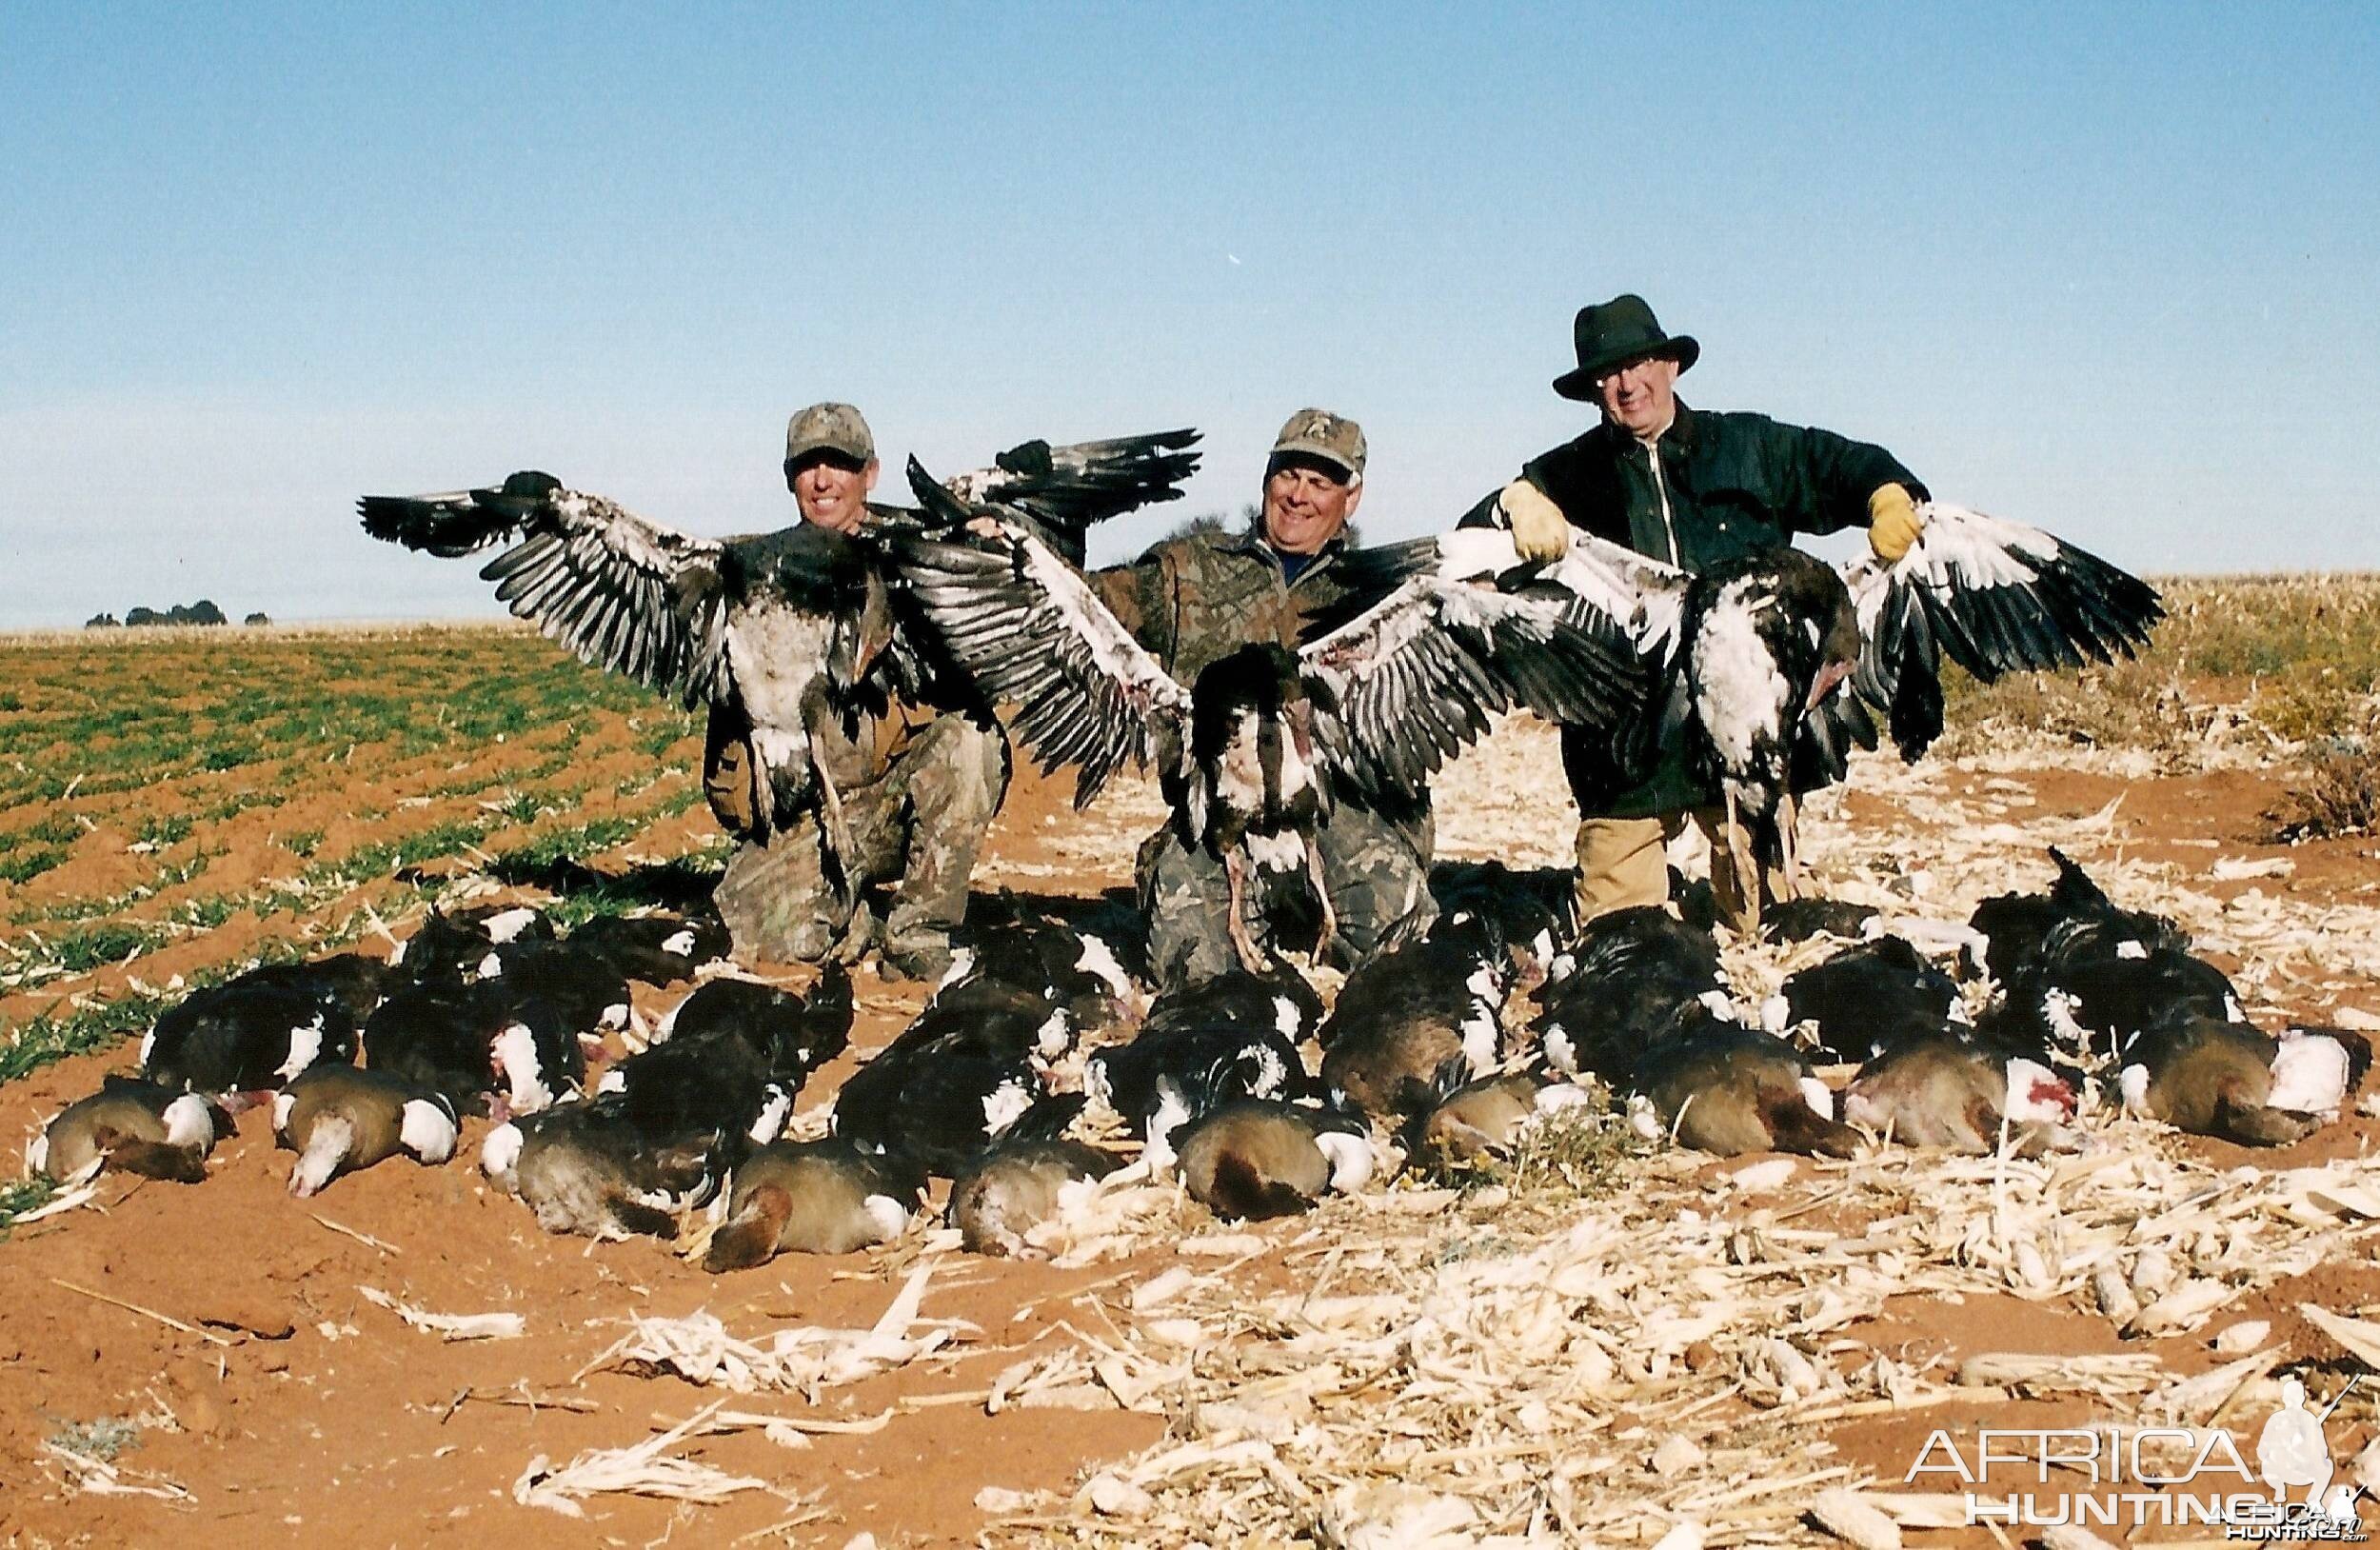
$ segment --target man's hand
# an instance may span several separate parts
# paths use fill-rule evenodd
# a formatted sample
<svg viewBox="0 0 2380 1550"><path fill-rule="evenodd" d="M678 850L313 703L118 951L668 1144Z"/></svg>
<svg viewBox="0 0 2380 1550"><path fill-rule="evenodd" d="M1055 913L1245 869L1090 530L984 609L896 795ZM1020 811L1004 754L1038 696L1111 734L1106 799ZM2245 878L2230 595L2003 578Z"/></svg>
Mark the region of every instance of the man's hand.
<svg viewBox="0 0 2380 1550"><path fill-rule="evenodd" d="M1898 483L1888 483L1878 487L1869 498L1869 536L1873 551L1887 564L1896 563L1906 555L1922 531L1922 525L1916 514L1914 500L1908 489Z"/></svg>
<svg viewBox="0 0 2380 1550"><path fill-rule="evenodd" d="M1561 509L1526 479L1516 479L1498 491L1497 504L1514 537L1517 551L1524 561L1540 562L1555 559L1566 551L1570 541L1570 524Z"/></svg>
<svg viewBox="0 0 2380 1550"><path fill-rule="evenodd" d="M978 537L985 539L999 539L1007 536L1007 528L996 518L985 516L978 516L968 520L964 525L967 531Z"/></svg>

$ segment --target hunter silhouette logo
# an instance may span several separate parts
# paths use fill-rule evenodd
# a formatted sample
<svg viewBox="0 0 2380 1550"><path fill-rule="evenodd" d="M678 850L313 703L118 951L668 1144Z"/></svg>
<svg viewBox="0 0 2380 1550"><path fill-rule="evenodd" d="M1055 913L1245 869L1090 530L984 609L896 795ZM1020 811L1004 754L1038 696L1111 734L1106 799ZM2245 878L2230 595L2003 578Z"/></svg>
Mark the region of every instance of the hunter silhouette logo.
<svg viewBox="0 0 2380 1550"><path fill-rule="evenodd" d="M2365 1540L2358 1504L2362 1490L2342 1479L2323 1426L2358 1379L2318 1414L2309 1408L2302 1380L2290 1376L2281 1381L2281 1405L2255 1434L2253 1469L2230 1431L2171 1428L1979 1429L1964 1446L1945 1429L1932 1432L1904 1478L1904 1484L1949 1475L1963 1487L1969 1525L2158 1527L2199 1525L2223 1529L2225 1539L2273 1542Z"/></svg>
<svg viewBox="0 0 2380 1550"><path fill-rule="evenodd" d="M2267 1421L2259 1435L2256 1452L2257 1471L2277 1502L2287 1502L2289 1492L2302 1487L2301 1506L2334 1522L2361 1527L2354 1502L2360 1488L2342 1480L2332 1489L2335 1467L2322 1423L2354 1386L2354 1379L2319 1417L2307 1409L2303 1382L2293 1376L2282 1380L2282 1408Z"/></svg>

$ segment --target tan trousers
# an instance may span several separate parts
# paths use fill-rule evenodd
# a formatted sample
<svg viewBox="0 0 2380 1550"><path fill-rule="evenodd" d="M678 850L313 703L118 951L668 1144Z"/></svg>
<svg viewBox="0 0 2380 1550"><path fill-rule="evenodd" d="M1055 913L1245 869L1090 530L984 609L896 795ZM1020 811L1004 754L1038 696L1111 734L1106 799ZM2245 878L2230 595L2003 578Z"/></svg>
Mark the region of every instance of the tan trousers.
<svg viewBox="0 0 2380 1550"><path fill-rule="evenodd" d="M1581 820L1577 835L1578 921L1582 924L1601 915L1636 905L1660 906L1669 900L1667 847L1691 823L1702 832L1714 852L1710 877L1718 918L1739 933L1757 924L1759 904L1775 900L1782 886L1782 875L1773 868L1763 872L1760 901L1745 901L1727 855L1727 828L1724 808L1716 805L1641 819L1597 818Z"/></svg>

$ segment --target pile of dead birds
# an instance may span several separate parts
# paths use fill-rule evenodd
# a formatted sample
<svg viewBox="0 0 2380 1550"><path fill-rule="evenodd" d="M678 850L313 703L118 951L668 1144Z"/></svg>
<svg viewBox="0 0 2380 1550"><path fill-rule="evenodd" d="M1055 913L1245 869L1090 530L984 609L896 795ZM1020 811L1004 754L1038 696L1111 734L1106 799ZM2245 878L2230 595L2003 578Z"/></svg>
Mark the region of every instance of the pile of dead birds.
<svg viewBox="0 0 2380 1550"><path fill-rule="evenodd" d="M1623 910L1573 930L1557 877L1479 865L1444 879L1437 922L1350 974L1330 1005L1286 963L1146 996L1126 921L1091 930L1016 904L990 913L918 1016L790 1140L786 1125L807 1079L847 1047L854 1010L849 977L831 968L800 995L738 972L717 919L600 917L565 934L529 906L435 913L384 963L359 953L262 967L182 1001L142 1041L137 1077L113 1075L33 1139L27 1164L70 1185L107 1167L195 1183L234 1114L268 1102L295 1196L401 1154L433 1166L452 1158L465 1114L490 1117L480 1167L557 1233L699 1237L713 1271L761 1264L777 1252L850 1253L908 1232L938 1179L951 1181L945 1215L971 1251L1030 1253L1034 1229L1131 1158L1231 1220L1279 1217L1411 1168L1494 1166L1557 1116L1619 1111L1642 1137L1726 1156L1768 1150L1839 1157L1889 1143L2025 1155L2063 1146L2077 1109L2099 1103L2248 1145L2291 1143L2336 1114L2370 1062L2367 1042L2346 1029L2251 1026L2229 982L2172 922L2121 907L2054 849L2051 887L1986 899L1965 924L1885 921L1867 907L1815 899L1775 907L1763 924L1802 964L1755 1005L1736 998L1713 930L1664 909ZM692 987L651 1027L632 1014L629 981ZM608 1033L631 1052L591 1074Z"/></svg>

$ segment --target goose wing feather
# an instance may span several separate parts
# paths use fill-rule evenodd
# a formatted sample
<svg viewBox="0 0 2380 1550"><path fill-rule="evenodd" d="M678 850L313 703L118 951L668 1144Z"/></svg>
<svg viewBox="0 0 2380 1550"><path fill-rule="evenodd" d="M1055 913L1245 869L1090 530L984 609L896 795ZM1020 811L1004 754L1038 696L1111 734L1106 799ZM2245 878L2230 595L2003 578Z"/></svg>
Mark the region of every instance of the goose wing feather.
<svg viewBox="0 0 2380 1550"><path fill-rule="evenodd" d="M1922 531L1906 555L1890 566L1867 555L1845 567L1863 635L1862 658L1851 682L1860 698L1886 715L1890 731L1905 758L1915 759L1942 728L1941 663L1945 657L1986 683L2013 670L2046 670L2131 657L2148 644L2151 628L2164 612L2159 595L2148 583L2041 529L1940 502L1921 507Z"/></svg>
<svg viewBox="0 0 2380 1550"><path fill-rule="evenodd" d="M605 498L566 489L548 475L519 472L495 488L420 496L366 496L358 504L364 527L375 537L445 557L463 556L517 534L520 539L481 570L511 610L588 664L627 676L692 705L728 692L724 622L737 569L726 544L685 534L646 520Z"/></svg>
<svg viewBox="0 0 2380 1550"><path fill-rule="evenodd" d="M1520 566L1507 532L1475 527L1398 546L1353 566L1358 587L1348 606L1322 618L1299 651L1301 669L1324 712L1322 744L1338 773L1362 788L1409 791L1486 731L1490 714L1519 705L1556 722L1615 729L1644 713L1653 673L1621 620L1536 567Z"/></svg>
<svg viewBox="0 0 2380 1550"><path fill-rule="evenodd" d="M976 543L945 542L901 534L885 541L907 588L948 649L993 703L1011 705L1011 724L1047 771L1071 763L1079 767L1075 804L1086 806L1116 770L1127 763L1147 764L1166 748L1180 748L1189 713L1190 693L1133 639L1076 569L1026 525L1002 520L998 537ZM979 515L911 460L908 477L928 513L955 527Z"/></svg>

